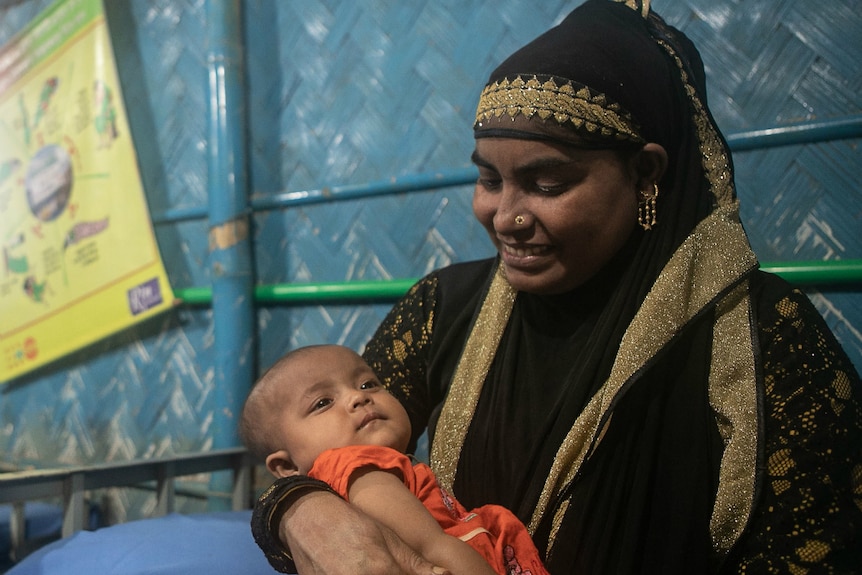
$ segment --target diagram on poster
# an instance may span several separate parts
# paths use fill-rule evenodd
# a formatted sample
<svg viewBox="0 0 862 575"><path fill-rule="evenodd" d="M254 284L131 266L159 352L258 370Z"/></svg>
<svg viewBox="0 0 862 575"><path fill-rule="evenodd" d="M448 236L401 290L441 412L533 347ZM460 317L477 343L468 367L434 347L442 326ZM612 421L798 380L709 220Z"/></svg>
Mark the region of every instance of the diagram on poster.
<svg viewBox="0 0 862 575"><path fill-rule="evenodd" d="M171 305L172 295L154 238L115 67L106 23L100 0L65 0L56 3L0 52L0 298L0 381L5 381L124 328Z"/></svg>

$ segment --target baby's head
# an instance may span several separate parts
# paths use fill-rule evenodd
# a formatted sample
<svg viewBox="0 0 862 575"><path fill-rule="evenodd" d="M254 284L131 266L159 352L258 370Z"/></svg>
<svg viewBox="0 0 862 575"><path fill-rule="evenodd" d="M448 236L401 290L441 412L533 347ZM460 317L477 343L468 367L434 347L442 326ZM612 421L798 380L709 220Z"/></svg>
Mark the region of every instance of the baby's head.
<svg viewBox="0 0 862 575"><path fill-rule="evenodd" d="M327 449L355 445L376 445L385 446L405 452L412 429L406 411L397 400L385 390L371 368L358 354L346 347L334 345L319 345L300 348L284 355L256 382L245 403L240 422L240 434L243 442L255 457L265 460L267 468L276 477L307 473L317 456Z"/></svg>

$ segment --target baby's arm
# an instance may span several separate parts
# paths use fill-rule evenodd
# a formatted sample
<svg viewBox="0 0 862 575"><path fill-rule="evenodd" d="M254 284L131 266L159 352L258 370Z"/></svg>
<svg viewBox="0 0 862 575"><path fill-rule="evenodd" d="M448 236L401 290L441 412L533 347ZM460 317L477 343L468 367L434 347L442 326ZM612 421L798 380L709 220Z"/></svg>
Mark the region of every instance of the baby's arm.
<svg viewBox="0 0 862 575"><path fill-rule="evenodd" d="M350 484L348 493L350 502L370 516L393 531L408 545L433 564L446 568L454 575L493 575L494 571L479 553L463 541L445 533L430 513L407 487L396 473L370 468L359 471Z"/></svg>

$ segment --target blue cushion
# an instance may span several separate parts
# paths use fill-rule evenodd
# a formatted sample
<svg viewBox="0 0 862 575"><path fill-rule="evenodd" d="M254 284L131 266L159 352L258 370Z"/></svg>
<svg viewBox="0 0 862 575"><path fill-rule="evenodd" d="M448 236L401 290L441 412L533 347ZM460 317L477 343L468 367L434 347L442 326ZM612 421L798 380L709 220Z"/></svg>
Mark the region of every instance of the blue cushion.
<svg viewBox="0 0 862 575"><path fill-rule="evenodd" d="M251 511L241 511L190 515L173 514L160 518L140 520L91 531L83 531L39 549L12 568L6 575L93 575L97 574L150 575L212 575L217 573L253 575L271 575L275 573L253 540L249 526Z"/></svg>

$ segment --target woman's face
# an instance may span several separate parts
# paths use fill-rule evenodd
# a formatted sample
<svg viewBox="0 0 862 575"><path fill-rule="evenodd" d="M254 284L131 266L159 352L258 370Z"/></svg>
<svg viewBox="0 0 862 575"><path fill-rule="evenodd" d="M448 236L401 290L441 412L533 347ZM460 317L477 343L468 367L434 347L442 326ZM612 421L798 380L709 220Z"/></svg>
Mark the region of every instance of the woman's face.
<svg viewBox="0 0 862 575"><path fill-rule="evenodd" d="M625 243L637 222L638 201L637 178L633 160L627 161L617 152L609 150L588 150L539 141L498 138L477 139L473 160L480 171L473 198L473 212L488 232L501 257L508 280L514 288L531 293L546 294L562 293L579 286L595 275Z"/></svg>

